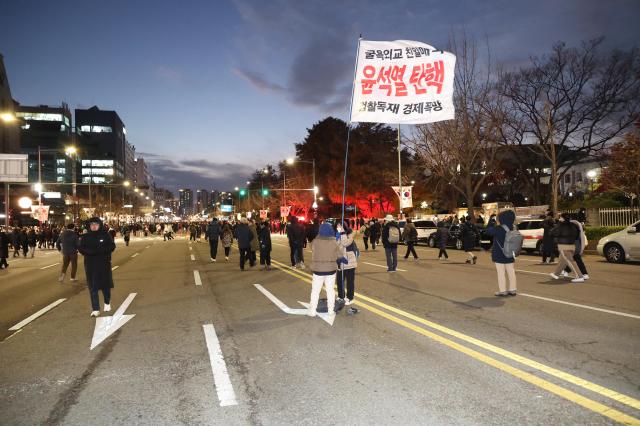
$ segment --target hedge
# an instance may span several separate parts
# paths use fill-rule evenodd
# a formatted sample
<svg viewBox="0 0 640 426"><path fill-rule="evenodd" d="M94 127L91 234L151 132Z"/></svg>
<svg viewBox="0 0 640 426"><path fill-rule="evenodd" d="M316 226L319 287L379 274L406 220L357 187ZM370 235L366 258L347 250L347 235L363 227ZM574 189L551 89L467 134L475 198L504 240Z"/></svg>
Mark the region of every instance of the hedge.
<svg viewBox="0 0 640 426"><path fill-rule="evenodd" d="M585 229L586 236L589 241L593 241L598 242L601 238L618 231L625 229L626 227L615 226L611 226L607 227L606 226L594 227L587 226Z"/></svg>

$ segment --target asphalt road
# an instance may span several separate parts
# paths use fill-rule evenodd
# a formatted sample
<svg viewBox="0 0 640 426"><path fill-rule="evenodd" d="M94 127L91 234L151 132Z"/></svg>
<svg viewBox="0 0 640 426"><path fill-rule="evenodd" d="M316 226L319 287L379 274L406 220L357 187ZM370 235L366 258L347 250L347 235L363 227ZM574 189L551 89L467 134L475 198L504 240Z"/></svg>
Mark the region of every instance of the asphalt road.
<svg viewBox="0 0 640 426"><path fill-rule="evenodd" d="M240 273L235 248L228 264L220 252L217 264L209 261L208 244L138 238L127 248L120 242L113 258L115 287L112 304L114 310L128 299L125 315L136 315L90 351L96 320L89 317L90 307L82 267L77 284L57 283L60 257L55 251L12 262L9 270L0 272L0 423L4 425L59 424L214 424L218 425L272 424L589 424L640 423L640 265L611 265L594 256L585 257L591 280L578 285L549 279L552 266L540 265L537 258L525 255L517 261L519 297L496 299L496 273L487 253L479 253L478 265L465 265L463 253L450 249L450 262L438 262L435 249L419 248L420 261L400 260L399 273L387 274L382 250L362 252L357 273L356 316L340 312L332 326L322 319L287 314L254 285L258 284L289 308L298 309L309 297L309 272L289 269L287 240L274 235L274 271L260 271L258 267ZM15 332L8 329L60 299L65 300Z"/></svg>

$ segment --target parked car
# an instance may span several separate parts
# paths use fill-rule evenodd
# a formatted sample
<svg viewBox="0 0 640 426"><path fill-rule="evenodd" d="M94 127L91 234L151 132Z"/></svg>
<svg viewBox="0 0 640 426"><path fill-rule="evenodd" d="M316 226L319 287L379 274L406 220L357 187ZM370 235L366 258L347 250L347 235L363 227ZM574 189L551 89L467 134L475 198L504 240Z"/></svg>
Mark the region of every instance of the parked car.
<svg viewBox="0 0 640 426"><path fill-rule="evenodd" d="M597 252L601 255L605 257L608 262L617 263L624 263L625 261L632 260L640 261L640 221L639 221L622 230L614 233L600 239L597 246Z"/></svg>
<svg viewBox="0 0 640 426"><path fill-rule="evenodd" d="M530 220L524 220L517 224L517 228L523 236L523 250L528 253L532 253L536 251L541 254L541 246L544 233L543 225L544 219L532 219Z"/></svg>

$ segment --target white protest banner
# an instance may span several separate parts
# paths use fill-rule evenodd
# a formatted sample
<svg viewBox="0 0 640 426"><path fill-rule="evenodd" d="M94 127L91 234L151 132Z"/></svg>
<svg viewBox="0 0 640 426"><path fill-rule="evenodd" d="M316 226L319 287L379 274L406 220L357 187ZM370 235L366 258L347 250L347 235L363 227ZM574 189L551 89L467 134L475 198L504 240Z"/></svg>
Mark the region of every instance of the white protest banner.
<svg viewBox="0 0 640 426"><path fill-rule="evenodd" d="M291 208L291 206L281 206L280 209L280 216L283 218L285 218L289 216Z"/></svg>
<svg viewBox="0 0 640 426"><path fill-rule="evenodd" d="M421 42L404 40L390 41L377 41L361 40L359 49L351 110L351 122L367 122L409 124L427 123L453 119L455 114L453 101L455 64L456 58L452 53L440 51L431 46Z"/></svg>
<svg viewBox="0 0 640 426"><path fill-rule="evenodd" d="M50 206L38 205L32 205L31 208L32 217L37 220L41 222L44 222L48 220L49 210Z"/></svg>
<svg viewBox="0 0 640 426"><path fill-rule="evenodd" d="M400 206L401 209L408 208L413 208L412 199L412 186L402 186L402 194L399 186L392 186L392 188L399 198L401 203Z"/></svg>

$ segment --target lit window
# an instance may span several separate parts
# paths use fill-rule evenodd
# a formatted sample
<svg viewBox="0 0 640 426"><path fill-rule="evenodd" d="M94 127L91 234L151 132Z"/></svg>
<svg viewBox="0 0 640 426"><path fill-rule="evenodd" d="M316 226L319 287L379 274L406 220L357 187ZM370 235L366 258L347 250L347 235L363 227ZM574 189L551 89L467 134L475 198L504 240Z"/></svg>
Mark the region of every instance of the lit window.
<svg viewBox="0 0 640 426"><path fill-rule="evenodd" d="M65 131L66 128L64 124L63 123L60 127L60 131Z"/></svg>
<svg viewBox="0 0 640 426"><path fill-rule="evenodd" d="M112 160L92 160L90 164L94 167L113 167L114 161Z"/></svg>
<svg viewBox="0 0 640 426"><path fill-rule="evenodd" d="M63 176L58 176L56 180L59 183L64 183L65 179Z"/></svg>
<svg viewBox="0 0 640 426"><path fill-rule="evenodd" d="M112 132L112 128L108 126L97 126L83 125L79 128L82 132L103 133L110 133Z"/></svg>
<svg viewBox="0 0 640 426"><path fill-rule="evenodd" d="M52 113L47 113L25 112L16 112L16 116L25 119L23 120L46 121L57 121L62 122L63 118L62 114Z"/></svg>
<svg viewBox="0 0 640 426"><path fill-rule="evenodd" d="M64 158L62 159L57 159L57 164L60 165L64 165L66 161Z"/></svg>
<svg viewBox="0 0 640 426"><path fill-rule="evenodd" d="M66 168L62 167L63 168L57 168L57 172L59 175L63 175L66 174Z"/></svg>
<svg viewBox="0 0 640 426"><path fill-rule="evenodd" d="M81 162L83 167L86 166L91 166L91 160L82 160L82 162Z"/></svg>

